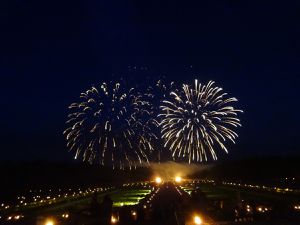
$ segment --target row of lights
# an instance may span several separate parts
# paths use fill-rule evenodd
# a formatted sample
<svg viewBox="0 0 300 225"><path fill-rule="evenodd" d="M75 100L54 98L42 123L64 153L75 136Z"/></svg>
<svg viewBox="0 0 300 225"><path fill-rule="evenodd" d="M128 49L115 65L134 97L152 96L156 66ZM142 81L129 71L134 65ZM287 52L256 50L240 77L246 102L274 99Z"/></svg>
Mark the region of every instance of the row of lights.
<svg viewBox="0 0 300 225"><path fill-rule="evenodd" d="M6 218L7 221L15 220L16 221L21 219L24 218L24 215L20 214L15 214L17 215L11 215ZM54 224L54 219L51 218L47 218L44 223L46 225L50 224ZM68 213L64 213L60 216L64 219L68 219L70 215Z"/></svg>
<svg viewBox="0 0 300 225"><path fill-rule="evenodd" d="M289 188L284 189L276 188L278 187L272 188L264 186L254 185L245 184L235 183L231 183L221 182L226 185L237 186L241 186L253 188L256 188L261 189L259 188L268 189L274 189L278 192L283 191L287 192L288 191L294 191L298 192L300 190L287 189ZM257 206L256 209L257 212L261 213L265 213L271 211L272 209L271 207L261 206ZM297 211L300 211L300 205L298 204L293 206L293 209ZM206 180L202 180L201 183L214 182L213 180L208 181ZM249 205L247 205L247 212L250 212L251 210ZM191 183L190 181L190 186L193 182L193 184L197 183L197 181L192 181ZM184 187L183 189L186 191ZM199 183L199 180L198 182Z"/></svg>
<svg viewBox="0 0 300 225"><path fill-rule="evenodd" d="M138 186L149 187L149 182L132 182L134 183L129 183L123 184L123 187L128 187L133 186L131 187Z"/></svg>
<svg viewBox="0 0 300 225"><path fill-rule="evenodd" d="M284 188L272 187L264 186L264 185L262 186L249 184L245 184L230 182L223 182L221 183L225 185L236 186L245 187L249 188L262 189L270 191L275 191L281 193L291 192L298 193L300 192L300 190L294 189Z"/></svg>
<svg viewBox="0 0 300 225"><path fill-rule="evenodd" d="M89 188L85 190L83 190L79 189L78 193L76 192L60 194L53 196L48 195L44 197L41 197L41 195L37 195L32 197L32 201L28 200L26 203L26 197L24 196L19 196L17 197L18 203L14 206L3 203L0 205L0 209L5 210L6 210L12 207L13 208L18 208L21 206L26 206L28 205L33 206L43 204L52 204L60 200L64 200L64 199L69 197L74 198L85 196L95 192L105 191L111 189L112 187L110 188L95 188L93 189ZM70 192L73 189L69 189Z"/></svg>
<svg viewBox="0 0 300 225"><path fill-rule="evenodd" d="M8 221L13 220L18 220L24 217L22 214L16 214L18 215L8 216L7 219Z"/></svg>
<svg viewBox="0 0 300 225"><path fill-rule="evenodd" d="M43 199L42 200L40 195L32 197L34 198L34 202L29 202L28 204L33 205L40 204L40 203L49 204L55 203L57 199L56 197L52 198L50 197L52 196L47 196ZM74 194L70 196L74 197L78 197L85 196L88 194L90 194L100 190L105 191L111 189L111 188L99 188L95 189L89 189L84 192L80 191L81 192L74 196ZM3 218L7 220L7 221L14 220L18 220L24 218L24 215L20 214L16 214L16 215L13 214ZM19 202L25 206L27 205L27 203L22 200L27 199L23 196L21 196L17 198L21 201ZM0 206L5 209L9 209L10 207L9 205L5 205L3 202ZM58 196L62 199L66 198L69 195L67 194L63 194L65 195L60 195ZM66 219L69 217L69 216L70 215L66 213L61 216ZM15 208L17 208L21 205L16 205ZM0 220L1 220L3 216L0 216Z"/></svg>
<svg viewBox="0 0 300 225"><path fill-rule="evenodd" d="M259 206L255 208L257 209L256 210L261 213L265 213L270 211L273 209L270 207L263 206Z"/></svg>
<svg viewBox="0 0 300 225"><path fill-rule="evenodd" d="M292 192L299 193L300 191L300 190L296 189L286 188L272 187L256 185L248 184L244 184L232 182L225 182L225 181L221 183L224 185L238 186L245 187L260 189L264 189L270 191L282 192L283 193L288 192ZM194 180L189 183L195 184L193 183L215 183L215 181L213 180L207 179L203 179L205 180ZM290 180L295 180L295 178L287 178L286 176L285 180L292 179Z"/></svg>

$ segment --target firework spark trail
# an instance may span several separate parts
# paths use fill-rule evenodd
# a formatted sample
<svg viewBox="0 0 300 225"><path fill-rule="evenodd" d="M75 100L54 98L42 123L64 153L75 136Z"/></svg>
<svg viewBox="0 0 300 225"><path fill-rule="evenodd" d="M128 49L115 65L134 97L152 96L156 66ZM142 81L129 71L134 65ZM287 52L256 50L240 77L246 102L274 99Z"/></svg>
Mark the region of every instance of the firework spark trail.
<svg viewBox="0 0 300 225"><path fill-rule="evenodd" d="M177 90L170 93L171 100L164 100L160 106L161 112L158 116L160 119L161 133L164 140L164 147L168 147L172 152L173 159L180 158L188 158L189 163L192 161L208 161L208 154L210 154L213 160L217 160L217 155L214 147L216 144L227 153L228 152L224 144L226 140L234 141L239 135L232 129L241 125L240 121L237 117L242 110L236 109L229 104L237 101L237 98L226 98L227 93L222 93L222 88L214 87L214 82L210 81L206 86L195 80L194 87L184 84L180 92Z"/></svg>
<svg viewBox="0 0 300 225"><path fill-rule="evenodd" d="M143 100L143 96L133 88L129 90L119 83L102 83L99 88L94 86L85 92L81 93L79 103L74 103L69 106L70 112L67 123L69 127L63 132L67 141L67 145L70 151L75 151L75 159L82 157L84 161L92 162L98 162L103 165L112 165L114 169L117 166L122 169L126 167L136 167L138 163L148 162L148 156L153 149L151 142L151 138L156 138L147 125L147 116L151 115L148 110L150 106L149 102Z"/></svg>

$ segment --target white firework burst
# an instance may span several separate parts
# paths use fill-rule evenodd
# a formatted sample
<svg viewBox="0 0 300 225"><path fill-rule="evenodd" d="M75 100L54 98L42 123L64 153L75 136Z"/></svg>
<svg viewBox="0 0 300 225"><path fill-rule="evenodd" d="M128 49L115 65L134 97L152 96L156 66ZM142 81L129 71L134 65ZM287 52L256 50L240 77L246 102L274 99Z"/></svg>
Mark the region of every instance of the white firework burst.
<svg viewBox="0 0 300 225"><path fill-rule="evenodd" d="M150 113L148 110L149 106L149 102L143 100L143 96L137 92L134 88L126 89L123 84L110 82L108 83L102 83L99 88L95 86L80 95L80 102L71 104L68 108L72 111L68 116L68 121L66 122L69 126L64 132L67 141L67 145L71 151L75 151L75 159L82 157L84 161L88 161L91 163L97 162L103 165L112 165L114 169L116 166L122 169L128 166L129 168L143 162L148 162L148 155L153 149L151 143L151 139L155 137L151 132L146 123L147 117Z"/></svg>
<svg viewBox="0 0 300 225"><path fill-rule="evenodd" d="M234 143L238 135L233 129L241 125L238 115L242 110L236 109L230 104L238 100L233 97L228 98L227 93L223 93L222 88L213 86L215 82L211 81L204 85L195 80L194 87L184 84L181 91L176 90L170 93L171 100L164 100L160 107L161 113L159 114L162 137L164 140L164 147L168 147L172 152L173 159L182 158L188 159L189 163L193 161L199 162L208 160L210 154L213 160L217 160L216 150L215 146L219 147L227 153L227 149L224 144L227 139Z"/></svg>

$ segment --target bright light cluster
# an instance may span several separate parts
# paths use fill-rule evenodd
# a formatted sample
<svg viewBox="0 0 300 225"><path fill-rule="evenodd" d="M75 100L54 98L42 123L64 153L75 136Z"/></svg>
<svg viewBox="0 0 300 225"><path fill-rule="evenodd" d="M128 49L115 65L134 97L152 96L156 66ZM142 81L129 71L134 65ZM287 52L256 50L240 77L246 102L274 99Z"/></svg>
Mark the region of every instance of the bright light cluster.
<svg viewBox="0 0 300 225"><path fill-rule="evenodd" d="M198 225L202 224L202 218L201 220L200 216L194 216L194 224Z"/></svg>
<svg viewBox="0 0 300 225"><path fill-rule="evenodd" d="M155 181L157 184L161 184L162 182L162 178L161 177L157 177L156 176Z"/></svg>
<svg viewBox="0 0 300 225"><path fill-rule="evenodd" d="M300 211L300 205L294 205L294 209L298 211Z"/></svg>
<svg viewBox="0 0 300 225"><path fill-rule="evenodd" d="M271 207L261 206L257 206L256 209L259 213L265 213L272 210L272 208Z"/></svg>
<svg viewBox="0 0 300 225"><path fill-rule="evenodd" d="M182 179L180 176L176 176L175 178L175 182L178 183L179 183L183 180Z"/></svg>

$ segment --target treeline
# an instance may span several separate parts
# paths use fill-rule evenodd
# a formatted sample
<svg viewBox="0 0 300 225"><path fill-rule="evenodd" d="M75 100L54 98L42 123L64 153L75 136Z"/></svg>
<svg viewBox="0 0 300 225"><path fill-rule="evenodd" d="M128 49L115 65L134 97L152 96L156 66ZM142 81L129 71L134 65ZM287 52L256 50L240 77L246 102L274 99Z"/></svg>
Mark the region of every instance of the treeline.
<svg viewBox="0 0 300 225"><path fill-rule="evenodd" d="M300 157L257 157L259 158L254 158L216 163L213 167L195 174L192 176L199 178L208 178L222 180L227 180L247 182L253 182L265 184L270 184L275 185L277 184L292 185L300 187L299 183L300 179Z"/></svg>
<svg viewBox="0 0 300 225"><path fill-rule="evenodd" d="M38 161L34 162L2 162L0 166L1 175L0 198L8 194L18 193L32 189L68 188L79 187L85 187L109 185L119 185L123 183L148 179L150 177L151 171L145 168L139 168L135 170L113 170L107 167L102 167L98 165L92 165L81 163L55 163L49 162Z"/></svg>

